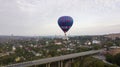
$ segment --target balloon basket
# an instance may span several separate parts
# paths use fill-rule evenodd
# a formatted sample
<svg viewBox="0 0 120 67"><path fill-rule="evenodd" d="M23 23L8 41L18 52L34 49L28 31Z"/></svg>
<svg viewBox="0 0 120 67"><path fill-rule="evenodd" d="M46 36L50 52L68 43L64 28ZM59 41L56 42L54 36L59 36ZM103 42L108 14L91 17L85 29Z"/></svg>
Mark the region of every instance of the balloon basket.
<svg viewBox="0 0 120 67"><path fill-rule="evenodd" d="M65 41L69 40L69 39L66 34L65 32L65 37L64 35L63 40L67 40Z"/></svg>

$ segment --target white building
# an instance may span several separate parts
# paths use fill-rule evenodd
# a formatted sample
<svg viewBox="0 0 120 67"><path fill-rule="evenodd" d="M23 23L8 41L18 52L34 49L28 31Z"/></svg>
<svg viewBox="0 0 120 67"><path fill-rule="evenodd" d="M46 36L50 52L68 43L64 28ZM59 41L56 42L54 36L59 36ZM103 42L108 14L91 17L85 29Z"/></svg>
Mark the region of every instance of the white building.
<svg viewBox="0 0 120 67"><path fill-rule="evenodd" d="M13 45L12 50L15 51L16 49L15 45L14 47Z"/></svg>
<svg viewBox="0 0 120 67"><path fill-rule="evenodd" d="M101 42L102 41L94 40L93 39L92 44L100 44Z"/></svg>
<svg viewBox="0 0 120 67"><path fill-rule="evenodd" d="M59 42L54 43L57 45L61 45L63 43Z"/></svg>

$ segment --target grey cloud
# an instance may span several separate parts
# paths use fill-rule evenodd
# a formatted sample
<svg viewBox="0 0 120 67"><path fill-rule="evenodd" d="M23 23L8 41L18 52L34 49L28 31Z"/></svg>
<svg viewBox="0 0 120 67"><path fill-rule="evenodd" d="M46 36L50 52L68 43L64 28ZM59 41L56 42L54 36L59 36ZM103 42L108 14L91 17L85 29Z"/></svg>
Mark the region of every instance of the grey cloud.
<svg viewBox="0 0 120 67"><path fill-rule="evenodd" d="M96 18L101 18L99 19L106 17L113 16L112 18L115 19L114 16L115 16L120 17L120 4L119 6L120 2L119 0L73 0L75 1L71 0L36 0L0 0L0 29L2 33L0 34L10 34L12 31L13 34L24 35L30 35L37 34L41 33L42 35L47 34L45 35L49 34L51 35L58 34L62 34L62 33L59 28L57 24L57 18L63 15L69 15L73 17L75 22L76 23L78 24L83 23L88 23L93 22L96 24L100 21L102 21L98 19L96 22ZM81 34L77 32L76 31L75 29L73 30L71 29L74 34ZM74 28L81 28L80 27L80 25L76 25L79 26ZM110 31L113 31L117 28L115 28ZM86 32L89 32L86 28ZM54 31L48 31L50 30L56 30ZM54 32L57 31L58 33ZM96 31L93 32L96 33ZM109 19L108 22L110 21ZM9 32L10 30L11 32ZM87 21L88 20L90 21ZM106 20L105 21L106 23Z"/></svg>

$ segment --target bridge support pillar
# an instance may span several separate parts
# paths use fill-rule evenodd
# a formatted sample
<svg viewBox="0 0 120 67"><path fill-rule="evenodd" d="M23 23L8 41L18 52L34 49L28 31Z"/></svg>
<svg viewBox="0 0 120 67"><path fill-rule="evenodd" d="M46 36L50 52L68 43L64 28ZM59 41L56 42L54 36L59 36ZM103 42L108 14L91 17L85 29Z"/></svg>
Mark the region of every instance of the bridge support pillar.
<svg viewBox="0 0 120 67"><path fill-rule="evenodd" d="M45 67L50 67L50 63L49 63L45 65L47 66Z"/></svg>
<svg viewBox="0 0 120 67"><path fill-rule="evenodd" d="M74 63L74 59L72 57L71 62L72 63Z"/></svg>
<svg viewBox="0 0 120 67"><path fill-rule="evenodd" d="M63 67L63 61L60 61L61 65L60 63L61 67Z"/></svg>
<svg viewBox="0 0 120 67"><path fill-rule="evenodd" d="M59 64L62 62L58 61L58 67L62 66Z"/></svg>

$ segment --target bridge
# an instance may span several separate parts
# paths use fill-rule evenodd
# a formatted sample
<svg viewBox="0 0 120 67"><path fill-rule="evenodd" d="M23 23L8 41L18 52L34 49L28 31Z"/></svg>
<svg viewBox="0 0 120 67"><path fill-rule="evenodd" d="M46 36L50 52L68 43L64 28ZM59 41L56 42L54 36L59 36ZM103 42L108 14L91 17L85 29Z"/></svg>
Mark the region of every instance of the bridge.
<svg viewBox="0 0 120 67"><path fill-rule="evenodd" d="M63 65L65 64L63 64L63 61L68 60L70 59L72 62L74 58L83 57L84 56L95 54L103 51L103 49L100 50L91 50L91 51L81 52L81 53L74 53L74 54L62 55L63 56L51 57L51 58L45 58L46 59L34 60L34 61L22 62L22 63L11 64L11 65L3 66L3 67L29 67L29 66L34 66L34 65L41 65L41 64L45 64L45 67L54 67L54 66L51 66L52 63L57 62L57 67L64 67ZM55 67L56 67L56 66Z"/></svg>

